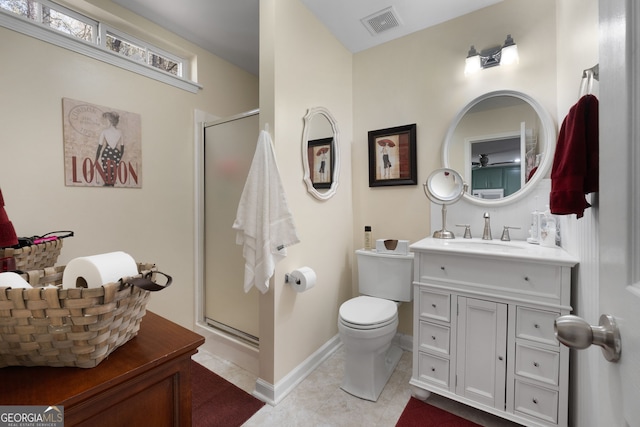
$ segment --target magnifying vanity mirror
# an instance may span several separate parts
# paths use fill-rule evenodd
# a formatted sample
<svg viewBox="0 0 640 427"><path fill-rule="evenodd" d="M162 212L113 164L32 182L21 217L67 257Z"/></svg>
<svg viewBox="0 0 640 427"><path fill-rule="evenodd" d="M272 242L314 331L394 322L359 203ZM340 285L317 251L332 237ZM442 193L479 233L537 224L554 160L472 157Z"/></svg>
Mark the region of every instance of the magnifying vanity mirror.
<svg viewBox="0 0 640 427"><path fill-rule="evenodd" d="M444 168L433 171L423 185L424 191L427 197L434 203L442 205L442 229L434 232L433 237L443 239L451 239L455 238L454 233L450 231L446 230L446 220L447 204L452 204L459 200L466 193L467 187L460 175L453 169Z"/></svg>
<svg viewBox="0 0 640 427"><path fill-rule="evenodd" d="M555 127L550 115L536 100L521 92L503 90L487 93L473 100L460 111L453 121L446 136L443 148L443 166L460 172L462 178L468 185L463 198L472 203L484 206L493 206L506 205L522 198L548 173L553 161L556 134Z"/></svg>
<svg viewBox="0 0 640 427"><path fill-rule="evenodd" d="M315 107L309 109L304 118L304 124L302 140L302 156L304 172L304 181L310 194L320 200L326 200L334 195L338 186L340 159L338 144L339 134L337 123L329 111L323 107Z"/></svg>

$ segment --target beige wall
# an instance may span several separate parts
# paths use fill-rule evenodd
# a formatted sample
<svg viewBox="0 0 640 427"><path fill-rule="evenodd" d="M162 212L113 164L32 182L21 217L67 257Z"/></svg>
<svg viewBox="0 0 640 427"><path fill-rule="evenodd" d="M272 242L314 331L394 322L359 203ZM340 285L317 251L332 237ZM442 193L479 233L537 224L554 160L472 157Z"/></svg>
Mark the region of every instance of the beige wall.
<svg viewBox="0 0 640 427"><path fill-rule="evenodd" d="M261 324L260 375L262 379L276 383L337 334L338 306L352 295L351 283L352 241L353 230L351 180L352 90L352 56L298 0L261 0L261 81L260 94L261 122L271 124L278 162L290 206L295 219L301 243L289 248L287 258L279 263L272 284L273 290L261 300ZM303 118L309 108L318 106L326 107L336 119L340 134L339 147L341 166L337 194L329 200L320 201L308 194L302 179L303 175L301 140L303 128ZM283 281L284 274L301 266L310 266L317 273L317 286L303 293L297 293ZM262 337L273 335L273 343L263 343Z"/></svg>
<svg viewBox="0 0 640 427"><path fill-rule="evenodd" d="M361 231L365 225L372 225L374 238L392 238L407 239L413 242L430 235L430 221L429 204L421 185L432 171L441 166L441 146L449 126L459 110L476 97L489 91L506 89L520 91L535 97L555 118L556 112L556 59L555 55L556 33L555 1L510 0L354 55L354 141L353 145L354 221L354 245L362 245ZM368 188L367 131L417 123L418 186ZM520 63L511 67L496 67L481 71L466 78L464 74L464 60L471 44L479 50L502 44L507 34L511 34L517 43L520 55ZM412 336L412 306L404 303L400 311L401 320L399 331Z"/></svg>
<svg viewBox="0 0 640 427"><path fill-rule="evenodd" d="M4 69L0 83L1 103L0 182L10 217L19 235L31 235L64 229L75 230L76 236L66 240L58 264L64 264L75 257L119 250L130 253L137 260L157 263L158 267L174 277L174 283L169 289L153 294L148 308L186 327L194 325L194 108L223 117L258 107L258 81L256 77L196 47L174 37L170 42L198 57L199 82L204 88L196 95L0 27L1 51L5 62L14 64ZM70 98L140 114L142 123L143 188L139 189L68 187L64 186L62 123L62 97ZM151 33L162 34L163 30L141 20L136 23Z"/></svg>

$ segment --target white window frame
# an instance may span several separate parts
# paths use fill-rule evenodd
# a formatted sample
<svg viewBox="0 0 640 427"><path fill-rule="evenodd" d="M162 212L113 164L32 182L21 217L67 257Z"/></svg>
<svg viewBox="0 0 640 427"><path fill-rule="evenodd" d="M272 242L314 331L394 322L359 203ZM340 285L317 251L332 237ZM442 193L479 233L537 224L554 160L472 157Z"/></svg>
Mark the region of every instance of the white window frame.
<svg viewBox="0 0 640 427"><path fill-rule="evenodd" d="M74 11L56 3L46 0L33 0L42 5L71 17L88 25L91 25L93 29L94 39L92 42L99 45L99 22L87 16ZM48 26L43 23L42 9L38 8L38 20L33 22L35 24L39 24L51 30L59 31ZM67 34L62 32L61 32L63 34Z"/></svg>
<svg viewBox="0 0 640 427"><path fill-rule="evenodd" d="M102 26L98 22L98 31L96 35L100 40L93 43L80 39L44 25L40 22L33 21L0 8L0 26L89 57L173 86L196 94L203 87L197 83L183 77L179 77L149 65L132 59L111 51L102 46L104 42ZM70 15L76 19L77 14L57 4L48 2L48 0L39 0L42 4ZM183 65L183 75L188 75L188 61L180 59ZM167 52L152 46L152 50L164 56ZM167 54L168 59L174 59L175 55ZM124 34L115 29L114 34ZM81 15L83 23L87 16ZM141 43L149 48L148 43ZM128 35L124 38L132 39Z"/></svg>
<svg viewBox="0 0 640 427"><path fill-rule="evenodd" d="M188 75L189 71L188 63L185 59L170 53L158 47L141 40L106 24L101 24L99 33L100 43L106 50L117 54L106 47L107 33L110 33L122 40L145 49L146 59L146 64L153 68L156 68L149 64L148 57L150 53L155 53L177 63L180 68L180 72L178 77ZM140 62L133 59L129 58L135 62ZM166 72L161 70L159 71Z"/></svg>

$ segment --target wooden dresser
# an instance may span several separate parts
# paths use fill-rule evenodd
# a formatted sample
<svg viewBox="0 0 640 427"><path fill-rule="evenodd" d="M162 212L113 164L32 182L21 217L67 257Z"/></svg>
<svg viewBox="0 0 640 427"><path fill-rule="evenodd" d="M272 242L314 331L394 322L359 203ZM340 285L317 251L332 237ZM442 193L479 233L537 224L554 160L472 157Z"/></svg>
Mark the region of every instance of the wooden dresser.
<svg viewBox="0 0 640 427"><path fill-rule="evenodd" d="M64 406L65 426L155 426L191 426L191 357L204 342L203 337L147 310L137 336L113 352L109 357L94 368L8 367L0 369L0 405L51 405Z"/></svg>

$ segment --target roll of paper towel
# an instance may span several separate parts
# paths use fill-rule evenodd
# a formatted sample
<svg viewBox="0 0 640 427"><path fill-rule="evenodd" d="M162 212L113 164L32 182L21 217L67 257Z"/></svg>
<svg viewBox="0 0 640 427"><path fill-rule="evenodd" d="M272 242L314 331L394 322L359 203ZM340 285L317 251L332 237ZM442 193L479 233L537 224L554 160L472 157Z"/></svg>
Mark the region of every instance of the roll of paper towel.
<svg viewBox="0 0 640 427"><path fill-rule="evenodd" d="M23 288L32 288L32 286L17 273L9 272L2 272L0 275L0 287Z"/></svg>
<svg viewBox="0 0 640 427"><path fill-rule="evenodd" d="M102 286L104 284L115 282L124 277L134 276L139 274L135 260L125 252L114 252L84 257L75 258L68 263L63 272L63 277L62 284L63 288L88 287L90 288Z"/></svg>
<svg viewBox="0 0 640 427"><path fill-rule="evenodd" d="M314 287L317 279L316 274L311 268L307 267L302 267L297 269L290 273L290 282L294 289L298 292L303 292L309 289Z"/></svg>

